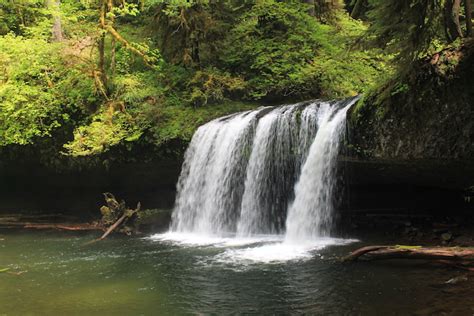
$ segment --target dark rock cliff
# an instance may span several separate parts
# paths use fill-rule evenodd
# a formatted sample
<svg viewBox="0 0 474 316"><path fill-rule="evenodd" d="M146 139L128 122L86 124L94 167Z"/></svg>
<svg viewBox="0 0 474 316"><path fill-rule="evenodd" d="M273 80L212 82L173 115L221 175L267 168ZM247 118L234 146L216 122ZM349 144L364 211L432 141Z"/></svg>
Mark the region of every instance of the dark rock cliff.
<svg viewBox="0 0 474 316"><path fill-rule="evenodd" d="M376 91L366 96L350 110L348 120L348 151L341 159L347 167L347 180L350 184L352 195L352 208L379 207L398 207L431 212L435 209L448 215L455 209L474 209L474 203L468 202L474 183L474 41L471 40L456 48L447 49L416 63L406 72Z"/></svg>
<svg viewBox="0 0 474 316"><path fill-rule="evenodd" d="M398 77L378 91L367 96L362 102L352 109L349 120L351 143L358 156L374 158L393 159L441 159L473 161L474 153L474 41L469 41L460 47L446 50L418 62L405 74Z"/></svg>

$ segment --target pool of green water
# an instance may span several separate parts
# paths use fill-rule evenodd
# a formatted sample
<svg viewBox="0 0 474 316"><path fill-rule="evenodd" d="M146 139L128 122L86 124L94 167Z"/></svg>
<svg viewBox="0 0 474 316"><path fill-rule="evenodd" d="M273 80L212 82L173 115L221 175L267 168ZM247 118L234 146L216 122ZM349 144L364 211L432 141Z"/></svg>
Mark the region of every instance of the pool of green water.
<svg viewBox="0 0 474 316"><path fill-rule="evenodd" d="M292 260L255 261L229 256L236 250L248 249L248 245L219 245L207 244L185 245L158 239L113 236L103 241L87 245L97 234L43 231L2 230L0 234L0 268L10 268L9 272L25 271L18 275L5 272L0 273L0 315L217 315L240 314L275 315L296 314L327 315L438 315L474 315L474 277L458 270L429 266L423 262L408 263L400 262L362 262L350 264L340 263L337 258L364 244L360 242L329 246L311 252L306 256ZM445 283L454 278L461 281ZM282 251L280 247L268 251Z"/></svg>

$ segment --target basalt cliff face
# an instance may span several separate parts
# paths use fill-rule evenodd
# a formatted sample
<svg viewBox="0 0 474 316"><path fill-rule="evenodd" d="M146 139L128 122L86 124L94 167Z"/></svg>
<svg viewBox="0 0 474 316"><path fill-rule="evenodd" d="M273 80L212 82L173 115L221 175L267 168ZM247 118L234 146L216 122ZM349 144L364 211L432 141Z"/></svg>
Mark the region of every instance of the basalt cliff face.
<svg viewBox="0 0 474 316"><path fill-rule="evenodd" d="M407 72L377 91L368 95L351 109L348 118L348 152L341 159L348 168L348 181L356 198L352 205L364 207L371 205L411 208L430 211L435 209L449 213L454 209L474 209L473 203L468 202L474 183L474 41L470 40L457 48L447 49L417 63Z"/></svg>
<svg viewBox="0 0 474 316"><path fill-rule="evenodd" d="M419 61L406 74L391 82L377 92L370 95L352 110L349 122L351 127L351 141L357 154L367 157L389 159L443 159L472 161L474 156L474 41L469 41L458 48L448 49L436 54L430 58Z"/></svg>

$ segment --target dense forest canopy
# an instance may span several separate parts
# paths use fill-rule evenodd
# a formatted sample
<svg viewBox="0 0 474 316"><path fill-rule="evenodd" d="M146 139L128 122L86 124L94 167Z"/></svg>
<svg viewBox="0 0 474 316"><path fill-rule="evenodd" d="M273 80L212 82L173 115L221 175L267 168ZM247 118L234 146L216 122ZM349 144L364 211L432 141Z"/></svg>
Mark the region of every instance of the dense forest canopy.
<svg viewBox="0 0 474 316"><path fill-rule="evenodd" d="M261 0L245 1L163 0L116 1L110 0L0 0L0 150L29 146L48 151L50 157L93 156L118 148L125 150L146 146L161 148L176 141L188 141L197 126L215 117L264 104L315 98L341 98L373 90L394 76L409 69L412 62L450 46L461 45L465 38L472 36L472 0L316 0L294 1Z"/></svg>

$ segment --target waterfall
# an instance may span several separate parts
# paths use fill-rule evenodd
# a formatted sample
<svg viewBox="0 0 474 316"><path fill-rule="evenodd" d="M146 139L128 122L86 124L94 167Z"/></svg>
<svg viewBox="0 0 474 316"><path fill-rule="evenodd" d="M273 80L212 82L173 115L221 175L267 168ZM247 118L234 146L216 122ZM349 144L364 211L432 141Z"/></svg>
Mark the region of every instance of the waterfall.
<svg viewBox="0 0 474 316"><path fill-rule="evenodd" d="M259 233L278 233L283 227L288 200L287 193L292 190L294 174L294 157L292 151L296 136L297 124L296 106L286 106L275 110L263 117L258 124L250 156L245 180L240 219L238 225L238 236L248 236Z"/></svg>
<svg viewBox="0 0 474 316"><path fill-rule="evenodd" d="M353 98L344 101L330 102L315 101L273 108L269 107L216 119L202 126L196 131L186 152L185 159L177 187L177 196L172 218L171 232L194 233L203 235L248 237L260 234L280 234L286 232L285 242L292 243L327 236L330 232L332 221L333 197L336 180L336 163L347 110L357 99Z"/></svg>
<svg viewBox="0 0 474 316"><path fill-rule="evenodd" d="M193 232L205 234L224 234L235 231L236 217L239 211L243 187L242 179L245 173L249 149L259 111L253 111L215 120L200 127L194 135L185 155L185 159L177 187L177 196L172 218L172 230L182 232Z"/></svg>
<svg viewBox="0 0 474 316"><path fill-rule="evenodd" d="M317 122L319 128L310 148L308 156L302 168L300 177L295 187L295 198L289 209L286 224L286 231L285 242L299 242L328 236L332 227L332 219L334 192L336 185L336 170L337 158L341 141L341 137L345 130L344 124L347 110L350 106L346 105L340 110L337 103L331 106L324 104L319 108Z"/></svg>

